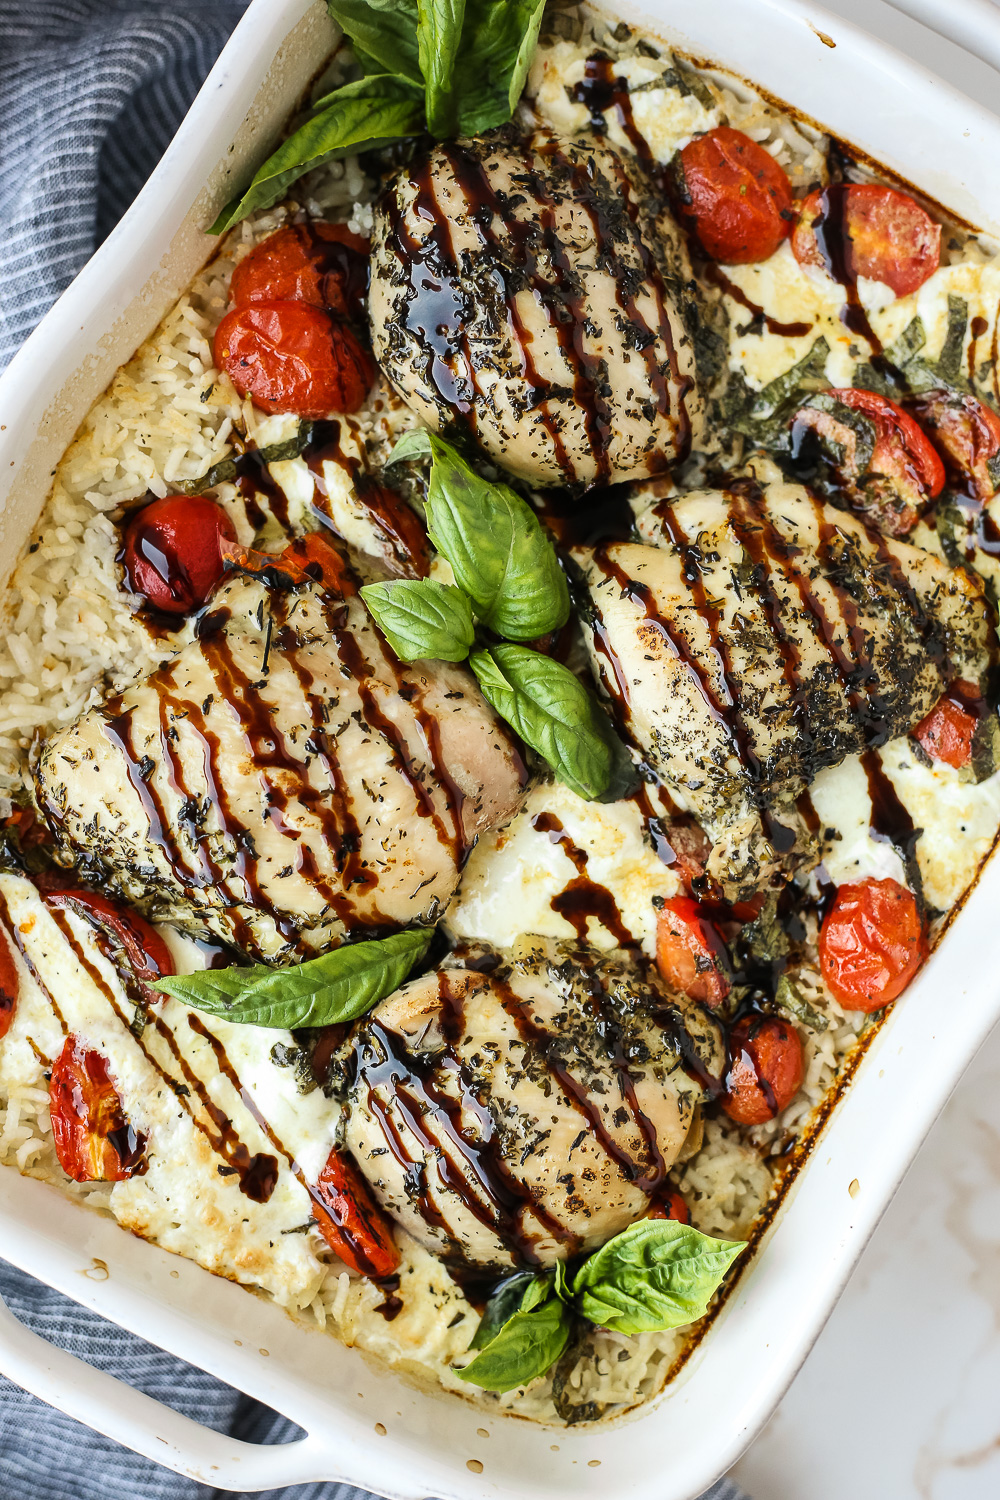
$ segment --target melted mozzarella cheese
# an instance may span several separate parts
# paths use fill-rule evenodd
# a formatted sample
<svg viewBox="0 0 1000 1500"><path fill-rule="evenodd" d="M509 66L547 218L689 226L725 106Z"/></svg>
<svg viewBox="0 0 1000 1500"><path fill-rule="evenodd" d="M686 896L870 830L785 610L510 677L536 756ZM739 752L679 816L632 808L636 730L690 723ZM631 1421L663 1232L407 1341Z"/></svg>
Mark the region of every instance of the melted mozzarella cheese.
<svg viewBox="0 0 1000 1500"><path fill-rule="evenodd" d="M289 1031L228 1024L169 998L156 1007L139 1037L129 1028L135 1013L113 965L103 956L92 926L72 909L63 909L70 940L29 880L0 873L0 890L24 958L19 959L20 991L12 1028L0 1053L2 1085L44 1083L41 1055L50 1065L63 1047L64 1029L104 1056L128 1118L146 1137L147 1172L112 1187L110 1209L123 1226L224 1276L263 1288L285 1305L302 1306L314 1295L324 1270L308 1191L291 1167L294 1160L308 1182L315 1181L333 1142L339 1110L318 1089L303 1097L297 1092L292 1068L275 1065L271 1053L276 1044L295 1046ZM241 1155L271 1157L276 1163L275 1189L263 1204L240 1190L241 1174L231 1168ZM195 946L173 932L169 939L183 972L204 966ZM210 1039L220 1042L239 1087L225 1075ZM233 1145L228 1155L219 1150L222 1137Z"/></svg>
<svg viewBox="0 0 1000 1500"><path fill-rule="evenodd" d="M678 876L658 858L644 836L642 817L633 802L606 804L585 801L560 784L546 784L533 788L522 811L511 823L481 840L468 862L456 901L448 913L447 924L455 936L511 946L524 934L573 939L577 930L553 905L568 893L572 906L572 884L582 878L597 887L597 902L583 889L580 902L582 912L608 897L618 909L623 927L648 955L655 953L656 898L670 898L682 889ZM605 950L618 945L618 940L596 914L586 919L585 941ZM581 873L560 837L570 842L587 861ZM534 826L540 815L548 815L541 827Z"/></svg>

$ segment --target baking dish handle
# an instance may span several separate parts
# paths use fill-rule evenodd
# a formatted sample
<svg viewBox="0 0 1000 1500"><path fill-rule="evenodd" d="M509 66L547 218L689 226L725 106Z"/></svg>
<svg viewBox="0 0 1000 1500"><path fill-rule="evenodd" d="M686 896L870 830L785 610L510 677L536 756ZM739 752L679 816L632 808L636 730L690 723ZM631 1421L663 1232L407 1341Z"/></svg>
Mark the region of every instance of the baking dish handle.
<svg viewBox="0 0 1000 1500"><path fill-rule="evenodd" d="M20 1323L0 1299L0 1374L78 1421L158 1463L215 1488L255 1491L329 1478L329 1455L312 1436L283 1445L262 1445L243 1442L203 1426L49 1342Z"/></svg>
<svg viewBox="0 0 1000 1500"><path fill-rule="evenodd" d="M1000 9L994 0L887 0L891 6L1000 71Z"/></svg>

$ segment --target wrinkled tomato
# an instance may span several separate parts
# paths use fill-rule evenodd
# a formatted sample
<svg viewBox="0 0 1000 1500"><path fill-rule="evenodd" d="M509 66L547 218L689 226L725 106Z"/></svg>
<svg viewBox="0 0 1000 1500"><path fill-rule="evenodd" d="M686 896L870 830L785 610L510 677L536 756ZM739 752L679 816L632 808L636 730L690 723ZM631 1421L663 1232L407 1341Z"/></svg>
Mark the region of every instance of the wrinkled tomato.
<svg viewBox="0 0 1000 1500"><path fill-rule="evenodd" d="M10 940L5 932L0 932L0 1040L4 1037L9 1030L13 1022L19 991L19 975Z"/></svg>
<svg viewBox="0 0 1000 1500"><path fill-rule="evenodd" d="M181 616L203 606L220 581L225 571L222 542L236 540L235 526L222 508L207 497L175 495L151 501L131 517L125 529L123 559L129 589L146 600L155 610Z"/></svg>
<svg viewBox="0 0 1000 1500"><path fill-rule="evenodd" d="M778 1017L751 1016L737 1022L731 1031L729 1041L730 1063L722 1106L726 1114L736 1122L746 1125L762 1124L773 1118L790 1103L800 1088L804 1074L804 1055L800 1036L791 1024Z"/></svg>
<svg viewBox="0 0 1000 1500"><path fill-rule="evenodd" d="M355 411L362 405L377 373L371 356L351 328L323 309L295 301L277 301L236 307L222 319L214 339L215 364L226 371L241 396L250 395L255 403L270 412L292 413L310 419Z"/></svg>
<svg viewBox="0 0 1000 1500"><path fill-rule="evenodd" d="M83 913L94 925L107 931L124 951L130 966L138 978L148 985L159 979L172 975L176 972L167 944L151 924L125 905L90 891L79 889L47 891L44 896L47 906L55 907L69 906Z"/></svg>
<svg viewBox="0 0 1000 1500"><path fill-rule="evenodd" d="M101 1052L87 1048L79 1037L70 1035L52 1069L49 1092L53 1136L57 1157L66 1175L76 1181L121 1181L146 1172L145 1137L129 1123Z"/></svg>
<svg viewBox="0 0 1000 1500"><path fill-rule="evenodd" d="M318 1227L329 1245L348 1267L359 1274L375 1279L390 1275L399 1266L400 1256L394 1240L392 1222L376 1203L367 1181L349 1158L334 1147L311 1194Z"/></svg>
<svg viewBox="0 0 1000 1500"><path fill-rule="evenodd" d="M892 536L905 536L943 487L946 476L942 462L924 432L904 410L888 398L863 389L839 388L827 390L800 407L792 423L793 451L800 454L805 433L813 433L823 447L853 507L879 529ZM856 412L861 420L850 417Z"/></svg>
<svg viewBox="0 0 1000 1500"><path fill-rule="evenodd" d="M316 221L283 226L258 244L233 270L229 299L236 308L250 303L295 301L327 309L346 319L361 319L369 280L369 241L350 232L344 225Z"/></svg>
<svg viewBox="0 0 1000 1500"><path fill-rule="evenodd" d="M320 582L327 588L345 596L357 593L357 585L344 558L322 533L309 533L291 541L280 553L270 554L233 544L224 546L224 556L231 565L274 586L292 588L312 582Z"/></svg>
<svg viewBox="0 0 1000 1500"><path fill-rule="evenodd" d="M710 1006L717 1006L727 997L731 986L730 967L725 944L713 924L703 914L697 901L687 897L675 897L664 902L657 920L657 964L660 974L670 986Z"/></svg>
<svg viewBox="0 0 1000 1500"><path fill-rule="evenodd" d="M671 1219L686 1225L690 1225L691 1217L687 1204L682 1195L676 1190L670 1190L658 1201L650 1209L646 1217L652 1219Z"/></svg>
<svg viewBox="0 0 1000 1500"><path fill-rule="evenodd" d="M724 125L694 139L680 152L678 178L679 211L691 224L706 254L716 261L733 265L767 260L791 232L794 221L793 195L786 172L762 146L740 131Z"/></svg>
<svg viewBox="0 0 1000 1500"><path fill-rule="evenodd" d="M821 267L839 276L839 265L851 280L863 277L886 284L898 297L915 292L939 268L941 229L910 195L876 184L844 184L813 192L803 201L792 241L793 252L801 265ZM829 236L836 236L837 243L831 245Z"/></svg>
<svg viewBox="0 0 1000 1500"><path fill-rule="evenodd" d="M868 879L840 886L824 919L819 940L820 965L825 982L839 1003L847 1010L875 1011L898 997L923 964L928 951L925 927L914 895L893 879Z"/></svg>
<svg viewBox="0 0 1000 1500"><path fill-rule="evenodd" d="M922 395L912 403L912 408L922 424L932 433L938 444L964 479L971 483L975 497L982 501L990 500L1000 488L1000 417L988 406L972 396L941 390Z"/></svg>
<svg viewBox="0 0 1000 1500"><path fill-rule="evenodd" d="M977 687L971 683L959 681L946 692L935 706L911 732L930 758L960 769L971 762L975 737L980 721L980 715L975 705L980 701Z"/></svg>

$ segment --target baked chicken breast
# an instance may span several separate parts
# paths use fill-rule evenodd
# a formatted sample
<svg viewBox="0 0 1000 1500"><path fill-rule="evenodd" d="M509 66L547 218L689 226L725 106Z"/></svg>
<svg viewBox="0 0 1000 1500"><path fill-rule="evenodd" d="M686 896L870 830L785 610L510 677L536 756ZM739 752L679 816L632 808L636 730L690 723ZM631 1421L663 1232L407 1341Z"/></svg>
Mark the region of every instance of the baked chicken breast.
<svg viewBox="0 0 1000 1500"><path fill-rule="evenodd" d="M384 372L406 402L434 429L463 425L505 469L539 485L593 485L661 472L687 451L701 411L694 381L694 350L679 310L680 282L662 269L651 247L664 254L664 239L650 230L622 159L608 147L565 140L543 131L524 141L504 135L439 144L419 163L405 167L391 180L375 212L369 311L374 349Z"/></svg>
<svg viewBox="0 0 1000 1500"><path fill-rule="evenodd" d="M969 572L902 542L875 534L855 516L822 504L797 485L737 481L730 490L699 492L654 504L637 518L641 541L575 551L592 606L584 628L594 672L611 700L620 723L658 777L700 821L715 845L707 871L731 892L756 886L790 844L798 823L794 803L820 770L905 733L928 712L949 683L960 678L984 688L996 662L996 642L982 586Z"/></svg>
<svg viewBox="0 0 1000 1500"><path fill-rule="evenodd" d="M543 1265L601 1244L644 1213L677 1157L699 1144L701 1098L725 1067L719 1026L702 1008L668 993L657 977L624 957L528 937L512 950L457 951L444 967L406 985L375 1008L353 1035L345 1143L391 1214L419 1240L449 1257L484 1266Z"/></svg>
<svg viewBox="0 0 1000 1500"><path fill-rule="evenodd" d="M322 949L351 929L434 921L453 896L465 860L479 834L516 811L527 778L521 757L465 670L444 663L401 665L376 630L359 596L307 584L292 590L239 575L221 586L193 641L139 685L89 712L43 746L35 774L36 799L57 838L90 879L154 915L202 924L246 953L270 959Z"/></svg>

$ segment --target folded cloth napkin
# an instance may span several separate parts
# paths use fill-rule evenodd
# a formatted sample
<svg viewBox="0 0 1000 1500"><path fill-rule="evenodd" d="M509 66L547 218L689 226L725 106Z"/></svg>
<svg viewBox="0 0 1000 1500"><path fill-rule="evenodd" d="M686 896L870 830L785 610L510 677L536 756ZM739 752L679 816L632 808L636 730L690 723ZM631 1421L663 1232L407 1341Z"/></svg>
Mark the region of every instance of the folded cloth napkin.
<svg viewBox="0 0 1000 1500"><path fill-rule="evenodd" d="M245 7L239 0L0 0L0 363L2 367L128 207L171 139L196 92ZM300 1433L293 1422L106 1321L0 1262L0 1295L19 1319L51 1341L213 1429L256 1443L289 1442ZM225 1493L178 1476L66 1418L0 1377L0 1500L198 1500L221 1500ZM266 1492L264 1500L372 1500L365 1492L342 1485L319 1483ZM746 1500L730 1481L715 1485L704 1500Z"/></svg>

